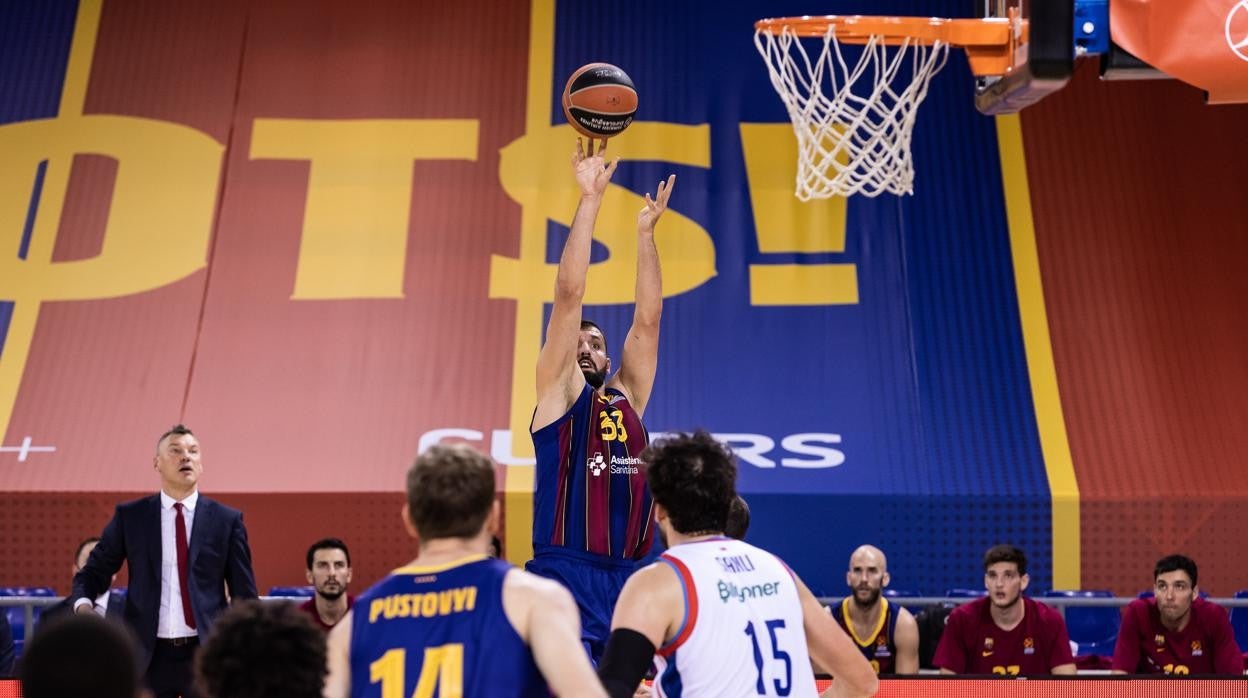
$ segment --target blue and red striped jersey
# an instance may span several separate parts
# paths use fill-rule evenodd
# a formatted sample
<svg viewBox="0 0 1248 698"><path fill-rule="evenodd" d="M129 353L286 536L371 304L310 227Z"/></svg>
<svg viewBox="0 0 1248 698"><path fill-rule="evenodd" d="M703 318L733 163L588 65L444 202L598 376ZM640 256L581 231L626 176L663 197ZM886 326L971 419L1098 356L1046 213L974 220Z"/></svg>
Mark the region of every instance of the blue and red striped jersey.
<svg viewBox="0 0 1248 698"><path fill-rule="evenodd" d="M561 418L532 434L536 457L534 524L534 550L554 546L626 560L642 559L650 550L653 538L652 503L640 455L648 443L648 434L624 393L609 387L602 396L587 383L575 403Z"/></svg>

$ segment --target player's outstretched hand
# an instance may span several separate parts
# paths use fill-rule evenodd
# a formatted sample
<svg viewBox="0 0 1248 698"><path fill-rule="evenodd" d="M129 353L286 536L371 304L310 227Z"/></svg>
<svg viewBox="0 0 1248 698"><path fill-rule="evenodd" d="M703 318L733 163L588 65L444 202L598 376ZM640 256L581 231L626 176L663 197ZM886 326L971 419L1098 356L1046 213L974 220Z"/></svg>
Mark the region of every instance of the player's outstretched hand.
<svg viewBox="0 0 1248 698"><path fill-rule="evenodd" d="M618 164L618 157L607 164L604 156L607 145L607 139L602 139L595 155L593 139L588 139L588 151L582 139L578 138L576 150L571 158L576 178L582 194L588 196L602 196Z"/></svg>
<svg viewBox="0 0 1248 698"><path fill-rule="evenodd" d="M653 200L648 192L645 197L646 205L638 214L638 230L653 231L655 225L667 207L668 201L676 179L676 174L671 174L665 182L660 182Z"/></svg>

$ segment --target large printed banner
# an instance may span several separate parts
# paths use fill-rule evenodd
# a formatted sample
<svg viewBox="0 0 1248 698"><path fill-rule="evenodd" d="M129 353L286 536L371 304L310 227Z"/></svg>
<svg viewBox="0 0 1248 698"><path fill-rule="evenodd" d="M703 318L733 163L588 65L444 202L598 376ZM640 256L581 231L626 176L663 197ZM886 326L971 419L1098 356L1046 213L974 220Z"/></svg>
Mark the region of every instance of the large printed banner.
<svg viewBox="0 0 1248 698"><path fill-rule="evenodd" d="M575 140L557 105L564 78L581 64L602 59L625 67L640 89L638 121L609 147L621 160L596 233L586 312L604 327L614 356L631 319L634 214L662 176L678 173L672 208L658 228L665 300L658 378L646 420L652 433L706 428L734 446L741 460L740 488L754 506L754 538L818 567L807 575L833 584L851 547L870 540L886 549L907 586L940 590L954 578L973 585L983 549L1007 539L1032 554L1032 579L1050 584L1052 517L1022 338L994 121L975 112L960 55L932 87L915 139L916 195L803 203L793 198L794 136L753 45L751 23L761 16L811 11L809 3L380 2L357 4L230 0L216 3L86 0L5 7L0 65L0 300L0 489L12 492L148 490L153 439L174 421L192 425L205 445L205 490L220 492L394 492L413 453L442 439L468 440L503 466L509 545L524 543L533 471L527 423L534 403L533 374L559 252L577 200L568 160ZM912 3L921 15L959 14L959 2Z"/></svg>

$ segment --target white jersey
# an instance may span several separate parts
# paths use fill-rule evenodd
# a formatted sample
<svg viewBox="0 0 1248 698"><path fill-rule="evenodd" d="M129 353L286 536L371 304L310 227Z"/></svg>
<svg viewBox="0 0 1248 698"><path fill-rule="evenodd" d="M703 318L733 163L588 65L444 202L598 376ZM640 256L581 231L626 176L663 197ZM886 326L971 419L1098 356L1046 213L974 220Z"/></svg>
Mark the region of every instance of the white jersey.
<svg viewBox="0 0 1248 698"><path fill-rule="evenodd" d="M654 683L656 695L668 698L684 696L724 698L764 696L789 696L801 698L818 695L808 654L801 603L792 572L774 555L738 540L720 537L677 545L664 552L656 564L669 564L678 574L685 596L686 615L675 637L658 650L655 659L657 671Z"/></svg>

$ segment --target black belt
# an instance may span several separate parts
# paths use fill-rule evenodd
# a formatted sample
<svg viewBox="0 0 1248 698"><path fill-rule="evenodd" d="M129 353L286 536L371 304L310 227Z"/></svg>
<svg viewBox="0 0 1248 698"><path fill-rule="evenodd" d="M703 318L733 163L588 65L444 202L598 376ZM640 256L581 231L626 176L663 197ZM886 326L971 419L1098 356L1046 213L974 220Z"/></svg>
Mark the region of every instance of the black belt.
<svg viewBox="0 0 1248 698"><path fill-rule="evenodd" d="M173 647L179 647L198 644L198 636L184 636L186 637L168 638L157 638L158 643Z"/></svg>

